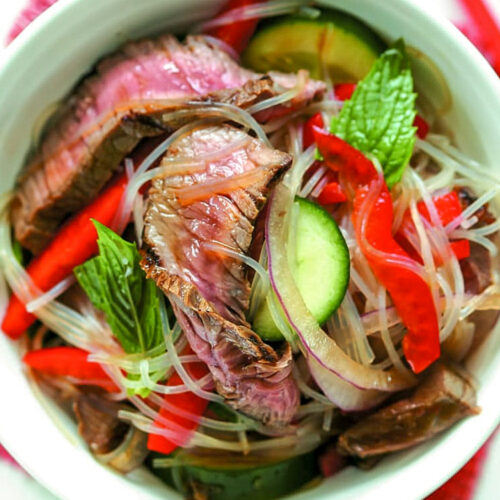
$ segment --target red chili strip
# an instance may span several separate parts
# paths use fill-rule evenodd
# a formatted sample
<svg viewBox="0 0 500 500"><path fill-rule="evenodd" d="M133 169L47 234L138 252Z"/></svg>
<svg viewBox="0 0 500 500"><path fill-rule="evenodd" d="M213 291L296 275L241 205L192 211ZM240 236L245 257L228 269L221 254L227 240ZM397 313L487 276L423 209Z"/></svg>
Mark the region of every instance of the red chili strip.
<svg viewBox="0 0 500 500"><path fill-rule="evenodd" d="M99 364L88 360L89 353L76 347L64 346L59 347L45 348L28 352L23 358L23 362L32 369L47 375L62 377L70 377L77 380L79 384L96 385L110 392L119 392L118 388Z"/></svg>
<svg viewBox="0 0 500 500"><path fill-rule="evenodd" d="M341 186L338 182L330 182L324 187L319 196L317 200L319 204L324 205L328 205L332 204L346 202L347 198Z"/></svg>
<svg viewBox="0 0 500 500"><path fill-rule="evenodd" d="M107 226L111 225L127 185L127 176L123 174L106 189L89 205L83 209L76 215L63 227L47 247L36 257L31 261L26 270L31 279L38 289L45 292L70 275L75 267L83 263L97 253L97 233L91 219L94 219ZM18 339L35 320L35 316L27 311L22 301L16 296L12 294L1 328L11 339Z"/></svg>
<svg viewBox="0 0 500 500"><path fill-rule="evenodd" d="M185 411L201 417L205 411L209 402L202 398L191 392L184 393L165 395L164 400L173 406ZM198 426L198 421L183 417L176 413L161 407L160 416L176 425L171 430L176 433L183 444L187 444L191 438L194 431ZM179 445L160 435L151 433L148 437L148 441L147 446L149 450L158 452L164 454L171 454ZM194 380L199 380L210 372L204 363L200 362L186 365L187 371ZM175 371L167 382L167 386L173 386L182 385L183 381ZM168 429L169 427L163 422L155 422L156 427ZM183 354L185 355L194 353L188 345ZM183 428L180 433L178 427Z"/></svg>

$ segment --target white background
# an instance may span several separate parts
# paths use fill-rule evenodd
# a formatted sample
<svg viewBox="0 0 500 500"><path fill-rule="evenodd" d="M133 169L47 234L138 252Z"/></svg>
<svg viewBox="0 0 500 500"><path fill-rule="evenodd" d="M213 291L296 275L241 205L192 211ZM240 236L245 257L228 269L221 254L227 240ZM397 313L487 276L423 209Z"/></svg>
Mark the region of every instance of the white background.
<svg viewBox="0 0 500 500"><path fill-rule="evenodd" d="M0 460L0 495L3 500L57 500L57 499L21 472ZM500 497L497 477L500 471L500 433L498 433L485 466L474 500L493 500ZM0 46L3 45L6 35L15 17L22 7L26 4L26 0L0 0ZM456 22L461 22L464 18L463 12L457 7L457 0L419 0L420 4L450 18ZM488 0L491 6L500 19L500 0Z"/></svg>

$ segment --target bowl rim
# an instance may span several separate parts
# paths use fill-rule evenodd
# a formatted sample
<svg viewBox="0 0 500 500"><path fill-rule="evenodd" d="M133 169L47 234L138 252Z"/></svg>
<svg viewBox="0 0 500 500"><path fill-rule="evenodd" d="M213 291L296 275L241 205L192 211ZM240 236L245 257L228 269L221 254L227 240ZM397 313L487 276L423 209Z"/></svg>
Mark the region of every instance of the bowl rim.
<svg viewBox="0 0 500 500"><path fill-rule="evenodd" d="M435 449L436 455L434 462L449 461L446 472L439 476L412 484L415 488L407 498L421 498L432 492L460 469L479 448L500 423L500 406L496 412L490 410L482 421L482 425L468 426L474 429L474 438L461 443L461 447L457 447L457 432L446 433L430 444L429 448ZM441 31L443 36L454 42L460 57L464 57L481 79L483 85L487 85L492 93L496 93L499 97L497 106L500 111L500 80L492 68L479 52L452 23L432 12L427 11L414 0L399 0L402 7L433 25L433 29ZM56 27L62 17L69 14L78 15L79 9L85 9L84 0L67 0L54 4L30 25L0 54L0 82L3 75L8 74L11 66L37 43L37 39ZM70 498L67 491L62 490L52 477L48 479L43 474L39 474L36 463L18 445L19 440L14 433L10 434L2 423L6 420L2 417L3 409L0 413L0 441L26 470L52 491L65 498ZM494 395L493 387L500 383L500 353L497 354L492 371L492 381L488 383L490 397ZM347 10L355 10L356 0L337 0L338 7ZM403 475L394 483L403 487L408 480L407 476ZM297 499L308 499L307 493L299 493L291 496ZM451 459L443 452L447 449L455 452ZM348 470L339 474L339 480L350 475ZM429 458L426 452L422 458ZM219 0L209 0L215 4ZM347 5L352 2L351 8ZM337 498L349 498L343 496ZM412 470L417 469L416 465Z"/></svg>

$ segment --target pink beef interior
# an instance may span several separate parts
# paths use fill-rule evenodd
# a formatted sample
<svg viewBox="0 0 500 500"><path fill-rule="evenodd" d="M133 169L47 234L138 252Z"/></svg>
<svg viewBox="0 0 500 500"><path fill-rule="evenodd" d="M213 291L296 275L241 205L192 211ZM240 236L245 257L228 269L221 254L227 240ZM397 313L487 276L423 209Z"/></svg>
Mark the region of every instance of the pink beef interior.
<svg viewBox="0 0 500 500"><path fill-rule="evenodd" d="M19 178L18 188L13 206L13 220L17 239L36 254L45 246L64 217L84 206L99 192L126 155L130 153L142 137L158 135L172 130L171 124L155 122L147 117L181 99L205 96L223 89L242 89L247 82L259 79L263 76L241 67L225 53L200 37L188 37L184 45L168 35L154 40L147 40L128 44L118 53L104 60L98 65L96 74L83 81L59 112L40 147ZM322 82L307 81L295 99L287 105L260 114L259 118L265 120L304 105L322 94L325 88ZM276 93L297 85L297 76L274 74L270 82L278 82L272 90ZM238 105L238 95L228 100Z"/></svg>
<svg viewBox="0 0 500 500"><path fill-rule="evenodd" d="M145 218L144 240L149 252L142 265L147 273L167 295L174 306L174 310L192 348L211 370L217 389L232 406L271 425L284 425L293 418L299 401L299 394L291 373L292 356L289 346L280 355L258 337L251 329L245 318L249 303L250 290L246 267L240 259L207 247L207 242L225 245L242 254L246 254L251 244L255 221L266 200L268 193L278 176L291 164L289 155L273 149L244 131L228 125L200 126L175 142L163 162L166 168L170 159L206 159L205 172L191 175L155 178L152 183ZM234 178L244 173L257 171L260 175L252 184L223 194L215 188L202 199L182 200L181 190L193 186L202 190L216 180Z"/></svg>
<svg viewBox="0 0 500 500"><path fill-rule="evenodd" d="M215 309L226 319L244 319L244 313L248 307L249 289L241 261L203 245L215 242L226 245L235 251L246 253L252 240L253 225L268 185L289 162L288 156L266 146L260 141L252 138L243 131L229 126L216 126L197 129L174 144L163 163L166 167L170 158L209 158L204 172L188 176L157 179L153 182L145 228L145 239L154 250L168 272L174 274L195 285L203 297L214 305ZM261 181L245 190L238 190L228 195L215 194L204 200L182 206L176 200L176 189L195 185L202 186L209 182L239 175L254 169L262 169Z"/></svg>

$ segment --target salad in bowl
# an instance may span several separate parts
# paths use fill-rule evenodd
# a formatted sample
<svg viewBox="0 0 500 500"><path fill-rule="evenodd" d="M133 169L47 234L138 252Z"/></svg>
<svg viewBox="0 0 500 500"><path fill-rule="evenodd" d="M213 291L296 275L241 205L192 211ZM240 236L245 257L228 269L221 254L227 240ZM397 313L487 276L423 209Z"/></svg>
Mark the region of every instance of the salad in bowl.
<svg viewBox="0 0 500 500"><path fill-rule="evenodd" d="M184 31L130 41L98 61L93 70L41 118L13 189L3 195L0 228L2 287L10 293L0 329L18 345L29 378L73 417L90 453L105 466L126 474L144 466L188 499L269 499L311 489L349 467L372 469L395 452L411 449L481 411L476 398L477 384L465 363L495 328L499 299L496 235L500 227L497 206L499 178L454 146L454 133L440 119L450 99L447 85L432 61L404 41L404 30L392 40L381 36L368 25L370 20L316 2L231 0L213 18ZM421 74L442 83L432 98L419 91Z"/></svg>

